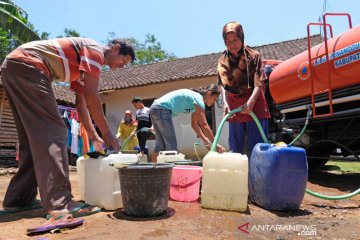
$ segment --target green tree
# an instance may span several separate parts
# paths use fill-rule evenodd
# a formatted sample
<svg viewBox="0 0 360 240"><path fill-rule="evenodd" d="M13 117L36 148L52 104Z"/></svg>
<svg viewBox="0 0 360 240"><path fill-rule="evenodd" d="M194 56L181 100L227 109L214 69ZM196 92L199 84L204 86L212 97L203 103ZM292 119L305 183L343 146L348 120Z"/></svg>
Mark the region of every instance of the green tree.
<svg viewBox="0 0 360 240"><path fill-rule="evenodd" d="M147 64L155 62L164 61L169 60L176 59L176 56L171 52L166 51L162 49L161 44L156 38L155 35L151 34L146 34L144 43L139 41L134 38L127 38L127 39L133 46L135 50L136 54L136 61L132 64L134 65ZM107 42L115 38L116 38L115 33L113 32L109 32L109 37L107 40Z"/></svg>
<svg viewBox="0 0 360 240"><path fill-rule="evenodd" d="M49 39L50 33L48 32L43 32L41 35L41 39L44 40L45 40Z"/></svg>
<svg viewBox="0 0 360 240"><path fill-rule="evenodd" d="M17 40L8 36L12 35L6 31L4 31L0 26L0 64L2 63L8 53L10 52L19 44Z"/></svg>
<svg viewBox="0 0 360 240"><path fill-rule="evenodd" d="M0 0L0 27L4 30L9 32L18 38L18 40L22 42L26 42L41 39L34 30L33 32L33 26L28 24L27 13L18 6L13 3L12 1L8 0Z"/></svg>
<svg viewBox="0 0 360 240"><path fill-rule="evenodd" d="M15 48L23 43L33 40L38 40L39 38L32 24L28 22L28 16L26 12L9 0L0 0L0 63L5 59L6 55L12 51Z"/></svg>
<svg viewBox="0 0 360 240"><path fill-rule="evenodd" d="M75 29L71 29L65 28L64 31L65 37L75 37L80 37L80 33L78 33ZM62 38L64 37L63 35L59 35L59 36L56 37L58 38Z"/></svg>

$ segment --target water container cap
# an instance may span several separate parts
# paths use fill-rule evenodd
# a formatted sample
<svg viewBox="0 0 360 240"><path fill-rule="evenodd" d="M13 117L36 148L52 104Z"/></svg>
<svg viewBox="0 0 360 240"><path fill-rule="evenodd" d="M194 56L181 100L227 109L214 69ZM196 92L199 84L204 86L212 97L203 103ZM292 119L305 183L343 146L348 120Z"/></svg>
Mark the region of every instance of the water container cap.
<svg viewBox="0 0 360 240"><path fill-rule="evenodd" d="M278 142L274 145L277 147L287 147L287 144L284 142Z"/></svg>

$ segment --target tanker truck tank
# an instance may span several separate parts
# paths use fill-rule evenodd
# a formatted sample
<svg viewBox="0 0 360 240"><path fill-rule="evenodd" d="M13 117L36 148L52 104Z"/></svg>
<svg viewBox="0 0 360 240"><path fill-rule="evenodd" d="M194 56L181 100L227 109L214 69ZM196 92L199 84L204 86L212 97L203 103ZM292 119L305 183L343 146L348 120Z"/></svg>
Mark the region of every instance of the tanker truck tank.
<svg viewBox="0 0 360 240"><path fill-rule="evenodd" d="M322 92L328 88L328 80L330 77L331 85L331 91L334 91L360 85L360 24L339 35L328 40L328 53L330 61L330 65L326 63L325 46L324 42L311 48L311 55L314 60L311 61L313 71L310 73L308 50L287 60L278 65L273 71L269 80L271 94L276 104L282 104L306 98L310 98L312 94L310 74L313 79L313 92Z"/></svg>

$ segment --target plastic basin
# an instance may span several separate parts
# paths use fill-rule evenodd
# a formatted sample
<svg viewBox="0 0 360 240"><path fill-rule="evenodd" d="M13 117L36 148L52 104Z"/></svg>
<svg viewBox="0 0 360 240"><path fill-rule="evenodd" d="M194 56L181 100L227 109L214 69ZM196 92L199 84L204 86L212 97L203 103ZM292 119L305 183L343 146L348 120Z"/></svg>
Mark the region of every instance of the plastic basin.
<svg viewBox="0 0 360 240"><path fill-rule="evenodd" d="M200 182L202 175L202 167L189 165L178 165L173 168L170 189L170 199L177 201L188 202L197 201L199 197L200 187Z"/></svg>

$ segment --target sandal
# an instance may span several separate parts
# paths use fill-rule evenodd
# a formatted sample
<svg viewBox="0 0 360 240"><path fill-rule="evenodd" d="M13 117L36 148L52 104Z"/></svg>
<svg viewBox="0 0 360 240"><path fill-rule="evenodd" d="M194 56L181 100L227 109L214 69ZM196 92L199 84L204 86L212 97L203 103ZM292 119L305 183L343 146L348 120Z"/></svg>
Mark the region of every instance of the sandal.
<svg viewBox="0 0 360 240"><path fill-rule="evenodd" d="M75 218L92 215L93 214L101 212L101 208L84 203L79 203L79 206L74 208L74 209L68 212L68 214L70 214ZM50 215L49 213L46 217L46 219L50 219L54 216ZM57 216L56 219L60 219L61 218L61 214L60 216ZM82 210L86 210L84 209L88 209L88 211L80 211Z"/></svg>
<svg viewBox="0 0 360 240"><path fill-rule="evenodd" d="M74 228L83 224L84 220L82 219L74 219L72 215L70 214L66 214L57 219L55 217L51 218L43 224L37 227L33 228L27 229L27 234L42 233L49 232L55 229L72 228Z"/></svg>

